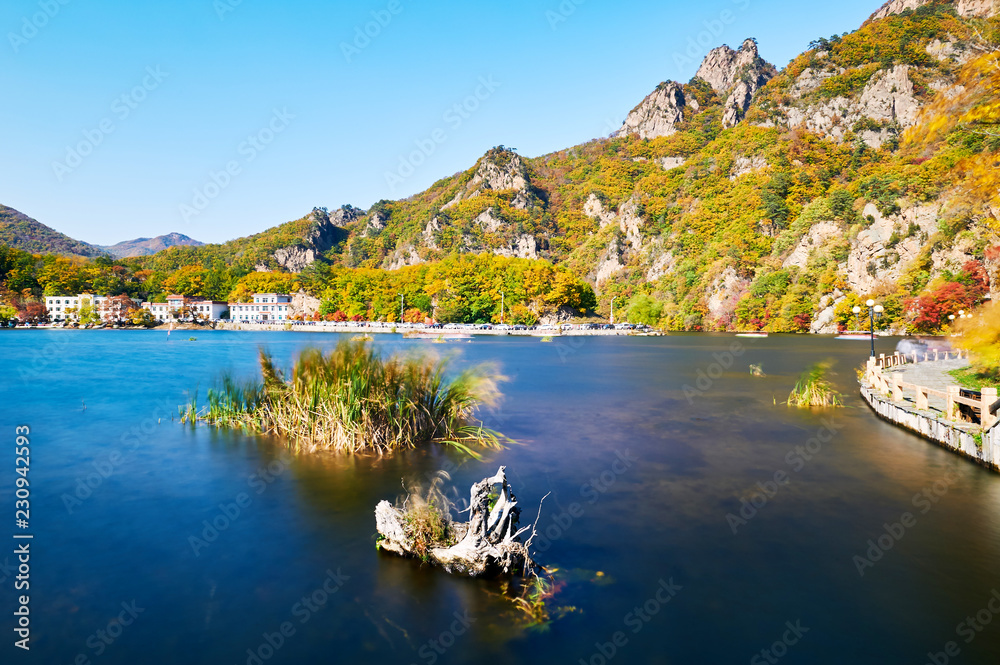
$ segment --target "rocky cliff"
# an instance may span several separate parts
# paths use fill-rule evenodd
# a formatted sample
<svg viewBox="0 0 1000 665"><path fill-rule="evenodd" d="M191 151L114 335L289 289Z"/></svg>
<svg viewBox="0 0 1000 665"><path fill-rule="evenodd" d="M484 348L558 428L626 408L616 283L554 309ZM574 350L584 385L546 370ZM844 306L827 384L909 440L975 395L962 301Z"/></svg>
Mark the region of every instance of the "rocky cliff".
<svg viewBox="0 0 1000 665"><path fill-rule="evenodd" d="M312 223L310 229L298 242L275 250L272 256L279 266L291 272L299 272L336 245L348 238L348 232L343 228L365 216L365 211L347 205L336 210L331 215L326 208L315 208L307 217ZM266 270L268 266L262 266Z"/></svg>
<svg viewBox="0 0 1000 665"><path fill-rule="evenodd" d="M756 40L747 38L737 51L725 45L711 50L703 60L694 78L706 82L724 100L722 123L724 128L733 127L743 118L756 93L776 74L775 67L760 58ZM662 83L630 112L616 136L638 135L640 139L653 139L674 134L681 123L700 110L701 106L696 96L674 80Z"/></svg>
<svg viewBox="0 0 1000 665"><path fill-rule="evenodd" d="M633 109L615 135L530 159L498 145L473 165L404 200L378 202L368 210L315 211L306 234L296 225L293 242L266 245L281 266L296 271L321 257L345 267L394 268L439 260L457 253L487 253L560 262L596 287L603 307L609 296L652 298L660 304L669 327L692 329L766 327L772 330L835 330L853 299L877 295L901 313L904 301L949 280L973 279L963 272L970 263L982 264L990 290L1000 295L1000 140L997 135L1000 71L993 32L1000 28L994 0L892 0L856 31L817 41L780 71L761 59L755 40L711 50L689 83L663 82Z"/></svg>
<svg viewBox="0 0 1000 665"><path fill-rule="evenodd" d="M617 136L636 134L643 139L651 139L672 134L677 131L677 125L684 120L686 107L689 103L685 96L682 86L674 81L668 81L660 85L629 113L621 128L616 132ZM694 111L698 110L698 102L691 98L690 103Z"/></svg>
<svg viewBox="0 0 1000 665"><path fill-rule="evenodd" d="M955 10L958 16L976 18L986 18L998 15L1000 11L1000 0L957 0L954 4ZM873 21L883 19L891 15L900 14L907 10L915 10L922 6L930 4L934 0L890 0L880 7L869 20Z"/></svg>
<svg viewBox="0 0 1000 665"><path fill-rule="evenodd" d="M756 40L747 38L737 51L725 45L712 50L703 61L695 76L709 83L720 97L725 99L722 123L723 128L730 128L736 125L744 116L757 91L776 75L776 69L760 57Z"/></svg>

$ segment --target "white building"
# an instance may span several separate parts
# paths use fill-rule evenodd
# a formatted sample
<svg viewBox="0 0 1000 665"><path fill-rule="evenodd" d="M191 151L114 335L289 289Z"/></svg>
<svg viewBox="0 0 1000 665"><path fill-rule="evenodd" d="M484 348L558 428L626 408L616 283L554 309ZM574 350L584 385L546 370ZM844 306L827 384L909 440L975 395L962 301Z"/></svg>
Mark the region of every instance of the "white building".
<svg viewBox="0 0 1000 665"><path fill-rule="evenodd" d="M105 316L111 314L110 297L84 293L73 296L45 296L45 303L49 318L53 321L77 321L79 317L80 306L87 303L93 308L95 313L103 320ZM133 300L134 303L145 306L141 300Z"/></svg>
<svg viewBox="0 0 1000 665"><path fill-rule="evenodd" d="M285 321L289 319L292 298L289 294L267 293L254 293L252 303L229 303L230 319L234 321Z"/></svg>
<svg viewBox="0 0 1000 665"><path fill-rule="evenodd" d="M201 298L189 298L182 295L167 295L166 303L143 303L143 308L148 309L155 319L162 322L177 319L176 313L185 308L187 309L185 319L196 318L209 320L221 318L229 307L228 303L208 300Z"/></svg>

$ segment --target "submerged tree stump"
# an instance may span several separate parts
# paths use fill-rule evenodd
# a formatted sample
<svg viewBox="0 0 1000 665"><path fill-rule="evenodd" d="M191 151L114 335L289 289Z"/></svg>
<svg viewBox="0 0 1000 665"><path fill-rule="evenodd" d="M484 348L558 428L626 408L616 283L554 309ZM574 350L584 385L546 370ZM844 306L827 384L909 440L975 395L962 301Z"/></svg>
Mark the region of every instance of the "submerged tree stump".
<svg viewBox="0 0 1000 665"><path fill-rule="evenodd" d="M527 575L535 566L530 556L529 549L535 526L518 527L520 508L505 476L505 467L501 466L496 474L472 485L470 493L470 521L461 523L452 522L447 506L441 507L445 536L427 546L421 540L422 536L412 516L413 507L404 505L402 510L383 499L376 507L375 512L380 549L406 556L415 556L442 567L449 572L478 577L509 575ZM521 536L530 531L531 535L526 542L521 542ZM496 500L491 508L490 501L494 495ZM500 490L495 495L494 490L498 485Z"/></svg>

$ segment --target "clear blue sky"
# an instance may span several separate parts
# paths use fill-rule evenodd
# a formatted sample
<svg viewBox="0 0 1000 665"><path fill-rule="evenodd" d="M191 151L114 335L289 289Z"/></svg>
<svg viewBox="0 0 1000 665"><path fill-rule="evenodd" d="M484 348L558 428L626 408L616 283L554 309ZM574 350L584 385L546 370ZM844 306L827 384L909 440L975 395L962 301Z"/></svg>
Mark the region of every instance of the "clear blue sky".
<svg viewBox="0 0 1000 665"><path fill-rule="evenodd" d="M0 201L78 239L101 244L176 231L210 243L254 233L305 214L315 206L368 205L381 198L403 198L471 165L489 148L502 143L532 157L608 134L660 80L690 80L707 48L756 36L762 56L781 68L814 38L855 29L879 6L879 0L810 3L787 0L705 0L700 2L577 0L514 0L492 3L398 0L327 2L299 0L176 0L154 3L99 0L5 0L0 7L0 84L5 95L0 110ZM417 155L412 174L399 163L422 143L429 156ZM708 46L697 46L700 31L716 30ZM460 114L452 108L473 96ZM367 27L374 37L355 39ZM697 57L683 61L690 47ZM387 171L401 179L387 183Z"/></svg>

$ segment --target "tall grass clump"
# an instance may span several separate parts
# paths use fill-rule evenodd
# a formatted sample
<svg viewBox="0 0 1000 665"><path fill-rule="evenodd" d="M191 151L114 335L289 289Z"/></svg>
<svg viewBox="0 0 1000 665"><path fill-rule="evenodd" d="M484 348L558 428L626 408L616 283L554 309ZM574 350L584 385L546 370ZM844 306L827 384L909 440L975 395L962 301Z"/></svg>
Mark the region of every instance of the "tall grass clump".
<svg viewBox="0 0 1000 665"><path fill-rule="evenodd" d="M200 411L190 404L186 417L217 425L285 436L297 447L383 453L433 442L448 443L476 457L473 446L501 449L506 437L473 421L473 412L480 406L495 406L500 398L498 383L505 379L489 364L463 370L452 378L445 377L450 361L426 354L383 358L363 341L343 341L327 354L316 348L303 349L295 361L290 376L287 380L264 349L259 352L262 382L238 383L228 376L222 377L221 386L207 392L207 406Z"/></svg>
<svg viewBox="0 0 1000 665"><path fill-rule="evenodd" d="M820 407L843 406L841 397L826 377L831 366L831 362L817 362L802 374L790 394L786 403L791 406L796 406L801 408L810 407Z"/></svg>

